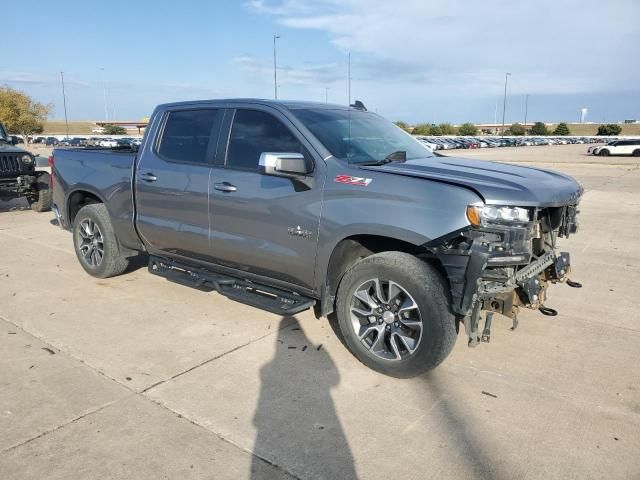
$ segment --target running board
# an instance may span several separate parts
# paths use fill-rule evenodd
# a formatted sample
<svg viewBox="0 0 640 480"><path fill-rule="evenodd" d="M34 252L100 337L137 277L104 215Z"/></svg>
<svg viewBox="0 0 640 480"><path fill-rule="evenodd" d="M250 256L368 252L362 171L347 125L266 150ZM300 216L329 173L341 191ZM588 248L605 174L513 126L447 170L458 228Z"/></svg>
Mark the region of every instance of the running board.
<svg viewBox="0 0 640 480"><path fill-rule="evenodd" d="M180 284L206 291L215 291L235 301L280 315L293 315L310 308L315 304L315 300L294 293L255 283L251 281L212 272L205 269L157 257L150 256L148 267L149 272Z"/></svg>

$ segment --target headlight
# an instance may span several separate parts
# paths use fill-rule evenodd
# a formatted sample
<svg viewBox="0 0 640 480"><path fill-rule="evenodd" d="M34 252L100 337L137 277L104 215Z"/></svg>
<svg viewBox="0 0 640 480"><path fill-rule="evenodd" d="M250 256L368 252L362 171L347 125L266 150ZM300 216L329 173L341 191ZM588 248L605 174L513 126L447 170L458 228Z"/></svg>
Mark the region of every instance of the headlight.
<svg viewBox="0 0 640 480"><path fill-rule="evenodd" d="M23 164L29 165L33 163L33 157L32 157L29 155L23 155L21 159Z"/></svg>
<svg viewBox="0 0 640 480"><path fill-rule="evenodd" d="M484 205L471 205L467 207L466 214L469 221L472 225L477 227L489 223L520 222L530 222L532 214L530 209L519 207L498 206Z"/></svg>

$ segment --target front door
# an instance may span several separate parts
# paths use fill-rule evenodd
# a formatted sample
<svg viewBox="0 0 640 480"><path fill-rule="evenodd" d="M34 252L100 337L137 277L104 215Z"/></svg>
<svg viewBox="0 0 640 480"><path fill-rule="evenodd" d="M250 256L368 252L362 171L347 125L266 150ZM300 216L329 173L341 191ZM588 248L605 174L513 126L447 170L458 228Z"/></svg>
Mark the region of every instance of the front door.
<svg viewBox="0 0 640 480"><path fill-rule="evenodd" d="M209 253L209 184L212 164L223 110L208 108L184 109L167 111L159 128L158 141L146 143L141 153L135 180L136 184L137 225L140 236L151 253L171 256L175 254L205 259Z"/></svg>
<svg viewBox="0 0 640 480"><path fill-rule="evenodd" d="M302 181L265 174L259 165L260 155L265 152L286 153L302 153L311 162L315 162L310 153L311 147L284 115L267 107L257 107L231 110L232 118L224 164L213 168L211 181L212 233L211 240L212 252L222 264L311 289L313 283L315 259L321 210L324 163L316 157L314 171Z"/></svg>

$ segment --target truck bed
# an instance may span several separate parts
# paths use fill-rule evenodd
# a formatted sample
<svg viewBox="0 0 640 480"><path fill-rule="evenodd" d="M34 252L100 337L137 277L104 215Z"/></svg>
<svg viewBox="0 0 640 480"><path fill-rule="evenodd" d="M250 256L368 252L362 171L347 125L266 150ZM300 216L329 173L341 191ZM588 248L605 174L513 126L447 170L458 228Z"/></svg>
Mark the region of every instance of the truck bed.
<svg viewBox="0 0 640 480"><path fill-rule="evenodd" d="M84 191L96 197L105 204L110 214L116 234L124 246L135 248L140 244L133 225L134 211L132 185L132 175L136 154L135 150L86 147L84 148L56 148L53 152L54 161L53 172L54 189L53 200L59 211L63 228L71 229L72 225L69 219L73 217L73 210L78 207L74 202L74 194L68 194L73 191Z"/></svg>

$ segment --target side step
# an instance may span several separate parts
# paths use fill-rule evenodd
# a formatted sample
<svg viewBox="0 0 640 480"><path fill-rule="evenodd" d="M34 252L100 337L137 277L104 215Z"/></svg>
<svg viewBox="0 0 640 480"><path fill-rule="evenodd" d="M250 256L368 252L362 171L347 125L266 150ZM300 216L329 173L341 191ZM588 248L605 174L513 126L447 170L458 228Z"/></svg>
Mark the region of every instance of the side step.
<svg viewBox="0 0 640 480"><path fill-rule="evenodd" d="M247 280L212 272L208 270L157 257L150 256L148 267L149 272L180 284L206 291L215 291L235 301L280 315L292 315L310 308L315 304L315 300L298 294L255 283Z"/></svg>

